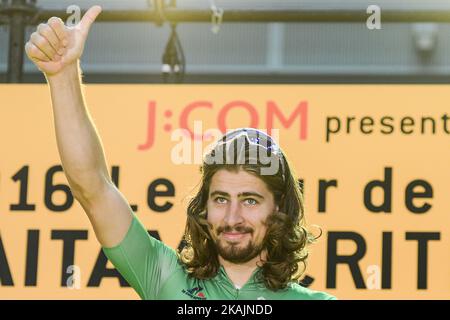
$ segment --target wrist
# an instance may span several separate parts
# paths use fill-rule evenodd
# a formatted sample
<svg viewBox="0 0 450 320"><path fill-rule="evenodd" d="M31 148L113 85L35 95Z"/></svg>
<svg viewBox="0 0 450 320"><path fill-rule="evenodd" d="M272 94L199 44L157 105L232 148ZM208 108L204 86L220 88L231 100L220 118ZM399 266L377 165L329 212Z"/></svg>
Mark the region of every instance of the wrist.
<svg viewBox="0 0 450 320"><path fill-rule="evenodd" d="M75 60L75 61L70 64L69 64L62 69L62 70L57 73L53 74L45 74L45 76L49 84L51 85L55 83L60 83L65 80L69 80L74 78L78 78L80 73L79 60Z"/></svg>

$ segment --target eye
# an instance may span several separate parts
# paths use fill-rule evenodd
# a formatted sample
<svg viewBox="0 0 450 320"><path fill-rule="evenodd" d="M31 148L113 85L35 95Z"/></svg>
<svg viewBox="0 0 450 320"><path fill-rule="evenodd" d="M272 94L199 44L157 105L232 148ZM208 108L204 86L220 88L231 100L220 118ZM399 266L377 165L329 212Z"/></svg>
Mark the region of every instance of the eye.
<svg viewBox="0 0 450 320"><path fill-rule="evenodd" d="M215 202L219 204L225 204L227 200L226 198L222 197L218 197L214 199Z"/></svg>
<svg viewBox="0 0 450 320"><path fill-rule="evenodd" d="M258 204L258 201L252 198L248 198L243 201L248 205L254 205Z"/></svg>

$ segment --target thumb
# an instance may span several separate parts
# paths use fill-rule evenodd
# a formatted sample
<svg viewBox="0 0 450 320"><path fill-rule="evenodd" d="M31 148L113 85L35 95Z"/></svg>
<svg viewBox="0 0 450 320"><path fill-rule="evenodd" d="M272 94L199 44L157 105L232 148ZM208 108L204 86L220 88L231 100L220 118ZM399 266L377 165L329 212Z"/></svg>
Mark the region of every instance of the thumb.
<svg viewBox="0 0 450 320"><path fill-rule="evenodd" d="M96 6L91 7L84 15L80 22L80 27L83 32L87 34L88 33L91 26L96 19L99 14L101 13L102 9L100 6L96 5Z"/></svg>

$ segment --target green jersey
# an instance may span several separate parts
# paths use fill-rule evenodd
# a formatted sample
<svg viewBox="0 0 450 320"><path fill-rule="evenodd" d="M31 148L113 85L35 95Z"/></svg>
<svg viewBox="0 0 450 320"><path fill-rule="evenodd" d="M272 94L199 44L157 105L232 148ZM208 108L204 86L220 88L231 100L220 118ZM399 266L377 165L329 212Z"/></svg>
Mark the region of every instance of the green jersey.
<svg viewBox="0 0 450 320"><path fill-rule="evenodd" d="M245 285L241 288L236 288L230 280L222 266L216 276L208 280L192 278L179 260L175 250L167 246L160 241L150 236L138 218L134 215L131 225L124 239L117 246L110 248L102 248L105 254L121 274L136 291L142 299L159 299L164 300L175 299L179 300L190 299L200 300L209 299L235 299L257 300L284 299L288 300L301 299L307 300L318 299L334 299L336 298L325 293L311 290L303 287L296 283L290 283L285 289L274 291L267 289L263 282L259 281L257 275L260 269L256 269Z"/></svg>

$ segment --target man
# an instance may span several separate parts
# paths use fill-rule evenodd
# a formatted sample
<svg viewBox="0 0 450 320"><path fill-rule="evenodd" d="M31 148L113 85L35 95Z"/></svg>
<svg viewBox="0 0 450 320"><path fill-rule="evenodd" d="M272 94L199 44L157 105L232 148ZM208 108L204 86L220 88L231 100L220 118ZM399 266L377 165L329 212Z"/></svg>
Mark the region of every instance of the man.
<svg viewBox="0 0 450 320"><path fill-rule="evenodd" d="M304 226L303 204L298 184L283 153L269 136L258 130L249 128L228 132L205 157L202 167L202 183L197 195L190 201L185 235L186 247L179 253L149 235L110 178L101 142L84 102L81 86L79 62L90 27L102 10L98 5L88 10L78 25L67 28L61 19L53 17L45 24L40 24L26 45L26 51L29 57L46 76L51 92L57 142L63 168L73 194L88 215L96 235L105 253L119 271L143 299L335 299L328 294L303 288L295 282L300 274L299 263L305 264L307 254L306 245L313 240Z"/></svg>

